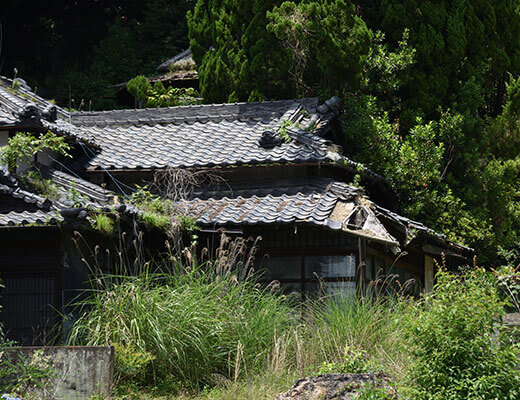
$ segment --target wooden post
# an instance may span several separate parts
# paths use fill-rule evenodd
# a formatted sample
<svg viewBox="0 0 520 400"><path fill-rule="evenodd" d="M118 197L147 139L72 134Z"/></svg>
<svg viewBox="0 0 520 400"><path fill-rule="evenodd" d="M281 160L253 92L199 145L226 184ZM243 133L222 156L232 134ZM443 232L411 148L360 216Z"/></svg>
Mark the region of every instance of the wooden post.
<svg viewBox="0 0 520 400"><path fill-rule="evenodd" d="M365 294L366 268L366 239L362 238L358 238L358 260L356 272L356 279L357 289L359 289L359 293Z"/></svg>
<svg viewBox="0 0 520 400"><path fill-rule="evenodd" d="M424 279L425 287L424 285L425 291L426 293L430 292L433 290L434 282L434 259L431 257L425 254L424 259Z"/></svg>

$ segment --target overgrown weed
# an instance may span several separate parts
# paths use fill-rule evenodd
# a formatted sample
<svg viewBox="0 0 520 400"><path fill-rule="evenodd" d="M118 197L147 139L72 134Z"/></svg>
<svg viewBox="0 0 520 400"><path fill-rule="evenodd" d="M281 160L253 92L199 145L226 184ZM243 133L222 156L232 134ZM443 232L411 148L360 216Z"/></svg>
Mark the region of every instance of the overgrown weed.
<svg viewBox="0 0 520 400"><path fill-rule="evenodd" d="M270 399L278 392L288 389L296 378L321 373L344 372L385 372L402 392L416 399L426 392L439 399L463 386L473 388L486 384L492 389L494 379L503 382L514 379L510 369L515 348L497 336L496 326L508 301L503 298L503 275L485 273L475 266L458 274L447 272L441 268L435 293L424 295L420 300L404 295L410 291L405 287L378 280L355 296L319 296L299 304L276 291L276 285L264 286L258 284L254 272L250 274L255 246L243 239L231 240L224 236L220 245L210 258L208 251L196 251L193 247L173 250L159 265L141 260L130 266L121 255L119 273L108 274L94 269L95 285L87 309L74 326L70 338L72 344L115 344L117 353L116 373L119 383L117 393L128 399L162 398L167 399ZM492 380L487 383L478 379L467 381L477 371ZM513 394L503 385L502 389L493 389L495 394ZM497 342L496 350L487 350L493 339ZM453 352L464 349L463 356L454 358ZM510 292L515 288L507 282Z"/></svg>

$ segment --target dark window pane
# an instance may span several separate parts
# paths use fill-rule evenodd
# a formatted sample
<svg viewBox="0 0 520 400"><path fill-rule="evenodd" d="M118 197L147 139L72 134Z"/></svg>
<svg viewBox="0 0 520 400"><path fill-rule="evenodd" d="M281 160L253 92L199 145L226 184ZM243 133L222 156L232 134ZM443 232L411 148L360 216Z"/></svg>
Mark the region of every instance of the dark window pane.
<svg viewBox="0 0 520 400"><path fill-rule="evenodd" d="M305 258L305 277L308 279L316 278L351 277L355 277L356 267L356 259L354 255L340 255L338 256L310 256Z"/></svg>
<svg viewBox="0 0 520 400"><path fill-rule="evenodd" d="M261 274L261 279L271 280L276 279L300 279L301 257L275 257L271 258L265 257L262 261L259 270Z"/></svg>
<svg viewBox="0 0 520 400"><path fill-rule="evenodd" d="M305 284L305 290L308 295L314 295L334 297L345 297L347 298L355 294L356 286L355 282L322 282L310 282Z"/></svg>
<svg viewBox="0 0 520 400"><path fill-rule="evenodd" d="M332 297L340 297L349 298L355 295L356 286L356 282L324 282L324 287L326 294Z"/></svg>

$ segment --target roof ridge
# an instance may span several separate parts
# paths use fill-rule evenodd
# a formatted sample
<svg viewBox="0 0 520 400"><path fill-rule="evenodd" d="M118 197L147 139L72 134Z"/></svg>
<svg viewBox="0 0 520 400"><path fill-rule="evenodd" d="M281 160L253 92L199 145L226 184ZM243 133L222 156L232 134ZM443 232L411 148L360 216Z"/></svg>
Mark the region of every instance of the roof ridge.
<svg viewBox="0 0 520 400"><path fill-rule="evenodd" d="M87 115L91 114L95 115L100 114L110 114L116 112L132 111L133 112L147 111L187 109L194 108L210 108L215 107L238 106L242 105L249 106L265 104L273 104L290 103L290 104L317 99L317 97L309 97L305 98L286 99L278 100L273 100L249 102L216 103L184 105L163 107L158 107L136 108L106 110L92 111L76 111L72 112L72 116L79 115Z"/></svg>
<svg viewBox="0 0 520 400"><path fill-rule="evenodd" d="M145 124L150 123L154 124L190 121L194 122L198 119L216 119L221 120L231 118L251 118L276 115L282 115L286 112L286 108L296 104L313 109L317 108L318 98L313 98L277 100L258 102L246 102L203 104L154 108L130 109L95 111L82 111L71 113L71 124L82 126L107 125Z"/></svg>

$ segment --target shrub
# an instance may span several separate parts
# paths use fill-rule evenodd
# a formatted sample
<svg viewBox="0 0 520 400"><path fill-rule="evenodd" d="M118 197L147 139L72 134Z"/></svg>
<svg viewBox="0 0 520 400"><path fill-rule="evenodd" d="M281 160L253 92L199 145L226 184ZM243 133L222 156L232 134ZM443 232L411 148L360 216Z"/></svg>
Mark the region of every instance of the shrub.
<svg viewBox="0 0 520 400"><path fill-rule="evenodd" d="M520 399L520 375L515 368L518 363L518 349L503 337L499 323L503 315L505 303L500 297L496 277L480 268L467 270L460 276L441 270L437 275L437 281L434 291L414 306L405 325L411 342L411 349L415 358L409 374L411 388L407 389L412 399L440 400L449 399L457 400L486 399Z"/></svg>
<svg viewBox="0 0 520 400"><path fill-rule="evenodd" d="M338 373L361 373L370 372L372 368L371 367L367 352L363 350L358 349L348 344L345 347L344 354L340 362L330 363L325 363L319 368L318 372L319 374Z"/></svg>
<svg viewBox="0 0 520 400"><path fill-rule="evenodd" d="M3 147L0 152L0 163L8 165L10 170L14 171L22 162L29 163L32 157L39 152L45 150L50 150L58 153L63 156L70 157L68 153L70 146L66 141L66 137L57 135L49 131L45 133L41 133L37 138L33 133L18 132L12 137L8 139L8 145Z"/></svg>
<svg viewBox="0 0 520 400"><path fill-rule="evenodd" d="M124 346L117 344L114 344L115 356L115 369L117 373L116 381L124 381L138 383L136 384L143 383L146 378L147 373L155 357L150 352L134 350L132 347Z"/></svg>
<svg viewBox="0 0 520 400"><path fill-rule="evenodd" d="M173 106L179 106L195 104L199 104L201 100L197 99L198 93L194 88L175 88L170 86L166 88L161 81L156 82L153 87L146 77L140 75L128 81L126 86L129 93L132 94L137 101L143 103L144 106L148 108L153 108Z"/></svg>

